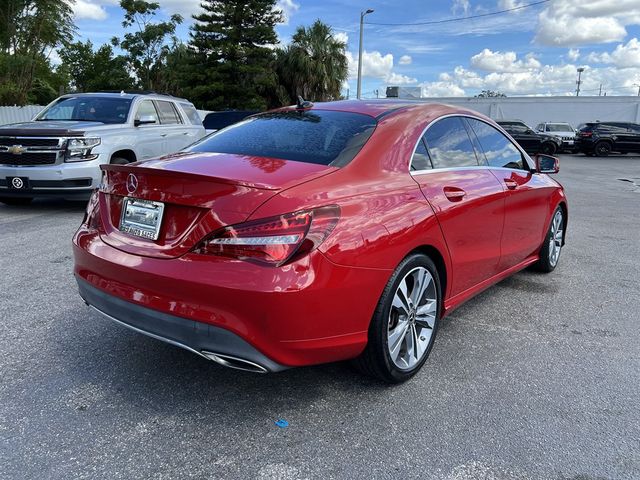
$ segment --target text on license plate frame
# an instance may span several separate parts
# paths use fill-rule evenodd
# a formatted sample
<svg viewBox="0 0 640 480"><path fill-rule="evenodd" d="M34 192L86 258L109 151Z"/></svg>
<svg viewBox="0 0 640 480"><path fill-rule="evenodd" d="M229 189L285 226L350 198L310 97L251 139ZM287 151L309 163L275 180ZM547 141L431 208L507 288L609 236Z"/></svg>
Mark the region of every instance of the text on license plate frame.
<svg viewBox="0 0 640 480"><path fill-rule="evenodd" d="M153 240L157 240L159 236L165 205L161 202L147 200L130 197L124 197L122 205L122 209L119 228L120 231L142 238Z"/></svg>

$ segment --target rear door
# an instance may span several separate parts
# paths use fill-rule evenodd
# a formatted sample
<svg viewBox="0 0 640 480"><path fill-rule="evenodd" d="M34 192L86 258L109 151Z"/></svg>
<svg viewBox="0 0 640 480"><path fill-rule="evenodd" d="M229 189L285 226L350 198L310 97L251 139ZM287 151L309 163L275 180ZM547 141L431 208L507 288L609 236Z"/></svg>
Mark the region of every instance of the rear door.
<svg viewBox="0 0 640 480"><path fill-rule="evenodd" d="M475 118L468 118L467 121L477 138L490 170L499 181L507 193L505 206L504 227L501 242L501 256L499 270L505 270L523 261L539 249L545 232L550 198L549 183L542 181L539 174L530 171L528 164L520 150L501 132L490 124Z"/></svg>
<svg viewBox="0 0 640 480"><path fill-rule="evenodd" d="M164 154L174 153L193 143L197 139L195 133L195 129L192 128L190 124L187 124L178 111L173 102L160 100L155 101L163 128Z"/></svg>
<svg viewBox="0 0 640 480"><path fill-rule="evenodd" d="M461 117L453 116L438 120L430 125L418 144L412 159L412 176L418 183L423 193L434 209L444 234L453 264L452 295L461 293L496 274L498 270L500 257L500 246L504 217L504 189L487 167L480 166L466 127Z"/></svg>
<svg viewBox="0 0 640 480"><path fill-rule="evenodd" d="M633 152L640 152L640 124L630 124L630 142L628 151Z"/></svg>

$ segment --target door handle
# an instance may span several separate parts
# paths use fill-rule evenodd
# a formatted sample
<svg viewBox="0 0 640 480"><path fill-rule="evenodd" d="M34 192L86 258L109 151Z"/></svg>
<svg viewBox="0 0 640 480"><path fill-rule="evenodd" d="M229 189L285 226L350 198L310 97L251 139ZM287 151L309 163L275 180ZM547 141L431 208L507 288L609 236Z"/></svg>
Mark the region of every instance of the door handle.
<svg viewBox="0 0 640 480"><path fill-rule="evenodd" d="M509 190L513 190L517 188L518 185L517 182L511 179L504 179L505 184Z"/></svg>
<svg viewBox="0 0 640 480"><path fill-rule="evenodd" d="M450 201L455 202L462 200L466 195L466 191L458 187L446 186L442 189L445 195Z"/></svg>

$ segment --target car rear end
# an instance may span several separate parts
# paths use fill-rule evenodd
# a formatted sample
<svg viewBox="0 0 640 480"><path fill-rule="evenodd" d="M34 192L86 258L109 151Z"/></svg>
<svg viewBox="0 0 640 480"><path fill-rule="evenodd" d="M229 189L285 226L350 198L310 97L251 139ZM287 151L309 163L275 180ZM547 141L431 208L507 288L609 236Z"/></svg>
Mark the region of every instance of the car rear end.
<svg viewBox="0 0 640 480"><path fill-rule="evenodd" d="M135 330L179 346L224 365L259 372L281 370L288 367L333 361L357 356L367 342L366 326L377 299L355 302L363 288L376 289L386 281L386 272L371 272L365 277L354 268L335 265L322 253L321 244L332 232L340 217L340 206L318 198L306 208L298 208L265 218L256 213L260 207L288 188L341 172L339 168L314 157L315 162L230 153L209 153L205 142L184 153L158 160L123 166L104 166L105 177L102 187L91 198L84 221L74 238L75 274L84 301L105 316ZM296 136L280 127L278 113L264 122L281 133L280 140L312 142L314 122L324 122L295 112L292 122L307 130ZM264 152L270 147L252 137L260 127L238 137ZM232 133L218 133L217 150L229 147ZM301 143L292 155L304 155L305 144ZM331 135L339 135L336 122L330 128ZM376 124L370 116L367 124ZM277 134L265 134L276 140Z"/></svg>
<svg viewBox="0 0 640 480"><path fill-rule="evenodd" d="M587 154L594 154L595 150L595 146L600 137L598 131L598 123L586 123L580 127L575 137L575 149L580 152Z"/></svg>

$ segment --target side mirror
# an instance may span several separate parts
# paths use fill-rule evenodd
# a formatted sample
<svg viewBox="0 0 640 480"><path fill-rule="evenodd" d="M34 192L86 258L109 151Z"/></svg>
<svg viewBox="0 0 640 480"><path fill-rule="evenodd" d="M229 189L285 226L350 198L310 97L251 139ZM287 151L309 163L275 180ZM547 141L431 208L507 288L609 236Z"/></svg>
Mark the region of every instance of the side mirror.
<svg viewBox="0 0 640 480"><path fill-rule="evenodd" d="M559 159L553 156L541 154L537 154L534 159L536 166L536 171L539 173L551 174L555 174L559 172Z"/></svg>
<svg viewBox="0 0 640 480"><path fill-rule="evenodd" d="M536 132L532 131L534 130L528 129L524 132L527 134L533 134Z"/></svg>
<svg viewBox="0 0 640 480"><path fill-rule="evenodd" d="M146 124L153 124L157 123L156 118L151 115L144 115L139 118L140 119L135 119L134 122L134 126L138 126Z"/></svg>

